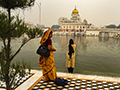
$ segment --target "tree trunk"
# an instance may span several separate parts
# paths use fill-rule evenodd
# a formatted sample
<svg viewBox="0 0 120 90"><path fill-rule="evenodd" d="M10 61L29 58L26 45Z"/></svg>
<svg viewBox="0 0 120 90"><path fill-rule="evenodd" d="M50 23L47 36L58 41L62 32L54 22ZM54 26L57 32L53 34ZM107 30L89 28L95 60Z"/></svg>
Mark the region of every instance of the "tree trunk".
<svg viewBox="0 0 120 90"><path fill-rule="evenodd" d="M12 9L8 8L8 13L9 23L10 23L11 11L10 10Z"/></svg>
<svg viewBox="0 0 120 90"><path fill-rule="evenodd" d="M11 37L10 24L11 18L10 20L11 14L10 8L8 8L8 13L9 21L8 34L9 34L7 47L8 51L7 56L7 60L11 61L10 60L10 56L9 58L10 52L10 47Z"/></svg>
<svg viewBox="0 0 120 90"><path fill-rule="evenodd" d="M9 36L8 36L7 40L6 53L6 59L7 63L6 61L6 66L7 70L6 68L7 71L5 71L5 75L4 79L5 77L6 86L6 90L12 90L10 84L9 72L10 64L11 60L10 62L10 49L11 37L10 24L11 18L10 20L11 15L10 8L8 8L8 16L9 20L8 24L9 22L8 32L7 32Z"/></svg>
<svg viewBox="0 0 120 90"><path fill-rule="evenodd" d="M9 82L9 77L7 75L6 80L7 78L6 83L6 90L12 90L10 85Z"/></svg>
<svg viewBox="0 0 120 90"><path fill-rule="evenodd" d="M12 90L10 84L9 71L10 66L10 62L8 60L6 66L7 67L6 71L7 69L6 73L7 72L5 76L6 88L6 90Z"/></svg>

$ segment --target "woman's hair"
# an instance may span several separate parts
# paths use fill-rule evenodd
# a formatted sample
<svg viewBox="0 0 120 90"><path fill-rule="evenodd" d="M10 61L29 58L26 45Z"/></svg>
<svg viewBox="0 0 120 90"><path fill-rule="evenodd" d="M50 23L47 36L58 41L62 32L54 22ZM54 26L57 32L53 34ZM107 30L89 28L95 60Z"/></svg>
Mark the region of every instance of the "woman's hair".
<svg viewBox="0 0 120 90"><path fill-rule="evenodd" d="M51 31L50 34L54 32L52 31Z"/></svg>
<svg viewBox="0 0 120 90"><path fill-rule="evenodd" d="M68 53L70 57L71 60L72 54L73 53L74 53L73 47L70 45L75 43L72 41L74 40L70 39L69 44L69 53Z"/></svg>
<svg viewBox="0 0 120 90"><path fill-rule="evenodd" d="M69 44L74 44L73 40L71 39L70 38Z"/></svg>

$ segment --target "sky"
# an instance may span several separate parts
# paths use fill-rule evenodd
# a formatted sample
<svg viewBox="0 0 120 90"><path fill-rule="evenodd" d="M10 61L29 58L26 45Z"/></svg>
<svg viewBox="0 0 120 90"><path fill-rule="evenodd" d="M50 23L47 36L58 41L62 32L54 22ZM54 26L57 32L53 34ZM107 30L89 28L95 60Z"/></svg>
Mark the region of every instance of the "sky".
<svg viewBox="0 0 120 90"><path fill-rule="evenodd" d="M94 25L98 27L101 26L113 24L118 25L120 24L120 0L36 0L35 3L35 5L33 7L25 9L26 10L21 10L19 9L14 12L15 13L19 13L21 17L21 18L25 18L25 21L27 21L31 22L35 24L38 24L39 22L39 5L41 2L41 24L46 26L47 27L51 27L53 25L58 25L58 19L61 17L65 17L69 19L71 18L71 14L75 7L76 5L76 8L79 12L80 17L82 20L82 22L85 18L88 22L88 23L92 23Z"/></svg>

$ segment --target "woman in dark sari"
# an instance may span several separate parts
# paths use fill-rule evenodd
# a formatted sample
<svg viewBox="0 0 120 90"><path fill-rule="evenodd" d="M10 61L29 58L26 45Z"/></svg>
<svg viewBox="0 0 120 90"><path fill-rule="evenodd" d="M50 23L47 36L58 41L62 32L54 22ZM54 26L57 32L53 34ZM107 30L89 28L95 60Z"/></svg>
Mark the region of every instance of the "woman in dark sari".
<svg viewBox="0 0 120 90"><path fill-rule="evenodd" d="M66 67L68 68L68 72L71 73L73 73L73 71L75 64L75 50L76 46L71 38L68 45L67 44L68 49L66 59Z"/></svg>

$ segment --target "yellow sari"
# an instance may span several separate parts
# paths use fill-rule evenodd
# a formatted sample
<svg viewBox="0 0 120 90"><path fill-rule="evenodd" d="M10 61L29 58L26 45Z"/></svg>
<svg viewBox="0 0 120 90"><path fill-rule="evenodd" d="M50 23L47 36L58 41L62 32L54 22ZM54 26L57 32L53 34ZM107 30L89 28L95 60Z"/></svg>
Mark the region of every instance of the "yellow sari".
<svg viewBox="0 0 120 90"><path fill-rule="evenodd" d="M42 67L42 72L44 77L44 81L55 81L56 77L57 77L55 65L54 59L54 55L53 51L50 51L50 56L46 58L40 55L39 63L39 67ZM47 40L51 31L52 30L47 30L44 34L40 42L41 45ZM52 43L52 47L53 49L53 45Z"/></svg>

